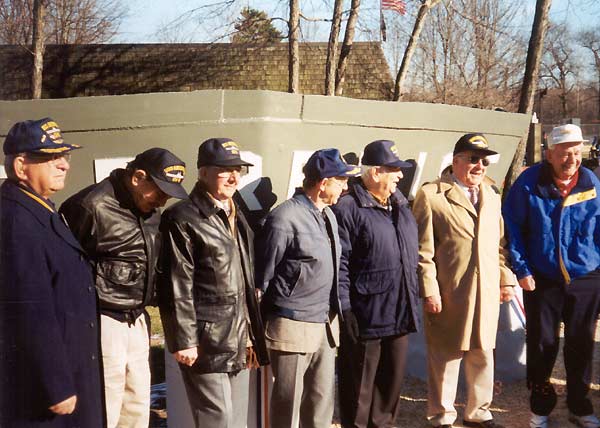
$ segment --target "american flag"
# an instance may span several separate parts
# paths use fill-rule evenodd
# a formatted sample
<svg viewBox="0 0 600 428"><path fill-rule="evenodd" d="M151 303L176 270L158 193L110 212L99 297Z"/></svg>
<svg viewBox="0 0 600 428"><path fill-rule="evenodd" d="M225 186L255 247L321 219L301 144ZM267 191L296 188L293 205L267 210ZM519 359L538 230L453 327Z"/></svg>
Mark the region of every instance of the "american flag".
<svg viewBox="0 0 600 428"><path fill-rule="evenodd" d="M406 4L404 1L400 0L381 0L381 10L392 10L402 15L405 15L406 11Z"/></svg>

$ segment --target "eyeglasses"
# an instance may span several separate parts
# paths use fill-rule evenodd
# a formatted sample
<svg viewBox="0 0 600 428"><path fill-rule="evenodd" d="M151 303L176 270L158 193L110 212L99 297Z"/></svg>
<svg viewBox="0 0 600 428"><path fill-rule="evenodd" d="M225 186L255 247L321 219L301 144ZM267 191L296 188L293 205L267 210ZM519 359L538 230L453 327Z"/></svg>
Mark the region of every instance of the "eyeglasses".
<svg viewBox="0 0 600 428"><path fill-rule="evenodd" d="M61 160L68 162L70 162L71 158L71 153L58 153L54 154L36 153L27 153L23 156L36 163L44 163L48 162L54 164Z"/></svg>
<svg viewBox="0 0 600 428"><path fill-rule="evenodd" d="M489 166L490 162L487 158L473 155L474 156L458 156L466 160L471 164L478 164L481 160L482 165L486 167Z"/></svg>
<svg viewBox="0 0 600 428"><path fill-rule="evenodd" d="M244 176L248 174L248 167L246 166L242 166L240 167L215 167L217 171L217 176L220 178L225 178L229 179L231 176L236 175L240 176L240 177Z"/></svg>

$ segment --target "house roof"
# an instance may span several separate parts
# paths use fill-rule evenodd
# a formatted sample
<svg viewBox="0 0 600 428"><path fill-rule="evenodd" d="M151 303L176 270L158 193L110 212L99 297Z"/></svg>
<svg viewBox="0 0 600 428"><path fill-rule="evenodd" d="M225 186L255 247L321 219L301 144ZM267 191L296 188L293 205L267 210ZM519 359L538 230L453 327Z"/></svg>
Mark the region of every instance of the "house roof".
<svg viewBox="0 0 600 428"><path fill-rule="evenodd" d="M212 44L102 44L80 45L47 45L44 61L43 86L43 98L61 98L100 95L113 95L155 92L176 92L209 89L262 89L278 91L288 91L288 43L280 43L263 46L225 43ZM387 100L391 98L393 80L379 42L354 42L349 58L343 95L354 98ZM23 46L3 45L0 49L0 100L29 99L31 55ZM300 43L300 92L307 94L323 94L327 43Z"/></svg>

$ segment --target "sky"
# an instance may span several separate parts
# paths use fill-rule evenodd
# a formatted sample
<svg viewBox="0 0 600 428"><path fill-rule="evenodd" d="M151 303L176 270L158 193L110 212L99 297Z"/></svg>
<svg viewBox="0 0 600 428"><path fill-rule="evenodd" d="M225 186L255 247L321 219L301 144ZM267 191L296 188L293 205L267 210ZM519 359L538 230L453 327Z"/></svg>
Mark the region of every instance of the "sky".
<svg viewBox="0 0 600 428"><path fill-rule="evenodd" d="M220 0L124 0L128 7L128 15L122 23L118 34L113 41L121 43L208 42L215 41L215 34L220 34L221 23L233 21L242 7L249 6L267 11L270 16L284 16L287 12L286 8L287 2L283 0L237 0L232 8L200 25L192 21L185 24L177 23L166 33L159 31L162 27L177 20L184 13L195 8L206 6L217 2ZM600 30L600 7L600 0L554 0L550 12L552 20L559 22L567 22L572 29L576 30L595 26ZM300 5L303 13L311 17L330 18L331 11L325 4L333 1L317 0L301 0ZM535 0L522 0L526 3L522 21L514 27L529 32L535 9ZM311 24L306 35L311 41L327 41L329 24ZM364 15L377 19L379 0L363 0L361 5ZM407 0L408 8L417 8L417 0ZM412 27L412 21L407 14L404 18L408 27ZM395 13L386 11L386 16ZM284 24L275 22L280 26Z"/></svg>

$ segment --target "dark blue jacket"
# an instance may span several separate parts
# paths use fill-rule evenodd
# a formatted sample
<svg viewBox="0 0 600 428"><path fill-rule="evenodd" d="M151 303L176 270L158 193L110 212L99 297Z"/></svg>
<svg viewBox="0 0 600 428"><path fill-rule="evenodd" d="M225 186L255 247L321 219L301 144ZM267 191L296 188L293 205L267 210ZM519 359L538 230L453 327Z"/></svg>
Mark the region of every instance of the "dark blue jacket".
<svg viewBox="0 0 600 428"><path fill-rule="evenodd" d="M554 280L561 280L567 284L572 280L600 268L600 181L588 168L580 167L577 183L568 196L563 199L553 181L551 166L546 161L524 171L511 188L503 207L504 219L508 234L512 268L519 279L533 274Z"/></svg>
<svg viewBox="0 0 600 428"><path fill-rule="evenodd" d="M0 287L0 427L21 428L27 427L78 428L99 428L103 426L101 374L99 364L99 341L96 297L91 268L81 248L51 203L33 192L7 180L1 185L0 208L1 220L0 265L2 273ZM76 411L71 415L55 416L47 408L72 396L77 395Z"/></svg>
<svg viewBox="0 0 600 428"><path fill-rule="evenodd" d="M372 338L411 333L418 330L418 292L419 288L417 276L418 252L418 235L416 222L406 199L398 190L389 198L389 208L381 205L373 198L363 185L361 180L357 179L349 183L349 193L341 198L333 208L338 220L339 234L342 247L339 280L340 298L342 311L351 310L358 320L361 338Z"/></svg>
<svg viewBox="0 0 600 428"><path fill-rule="evenodd" d="M339 312L337 280L340 252L340 246L337 231L337 222L331 210L327 206L322 213L302 191L298 191L295 195L274 209L267 217L264 225L255 238L256 278L256 287L266 292L261 305L266 316L278 316L299 321L326 323L331 306L334 311ZM329 238L330 233L333 238L333 243Z"/></svg>

